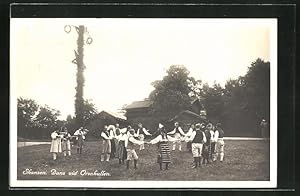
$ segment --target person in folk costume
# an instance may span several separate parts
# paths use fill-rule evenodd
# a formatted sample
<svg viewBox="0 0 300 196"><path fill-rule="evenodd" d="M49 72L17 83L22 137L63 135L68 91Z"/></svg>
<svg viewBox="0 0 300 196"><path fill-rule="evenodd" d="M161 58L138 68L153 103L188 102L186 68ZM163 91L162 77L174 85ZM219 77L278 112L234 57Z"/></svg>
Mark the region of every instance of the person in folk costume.
<svg viewBox="0 0 300 196"><path fill-rule="evenodd" d="M115 131L114 135L115 133L115 136L119 136L121 132L120 131L120 125L117 123L115 126L114 133ZM116 149L118 149L118 141L119 143L118 139L115 139Z"/></svg>
<svg viewBox="0 0 300 196"><path fill-rule="evenodd" d="M193 168L201 167L202 150L203 144L204 143L206 142L206 138L204 133L201 129L201 126L198 122L195 126L195 130L193 131L191 136L186 138L186 142L191 141L192 143L192 152L194 160L194 163Z"/></svg>
<svg viewBox="0 0 300 196"><path fill-rule="evenodd" d="M189 129L188 131L185 135L186 137L190 137L195 127L194 124L192 124ZM192 151L191 142L189 142L191 141L187 142L187 149L190 153Z"/></svg>
<svg viewBox="0 0 300 196"><path fill-rule="evenodd" d="M64 154L65 158L67 156L71 156L71 143L70 141L72 137L68 131L66 127L62 128L62 150Z"/></svg>
<svg viewBox="0 0 300 196"><path fill-rule="evenodd" d="M127 155L126 151L125 142L127 138L127 129L125 128L123 129L119 129L119 133L116 137L116 138L118 141L117 149L116 153L117 157L119 160L119 164L124 164L124 160L126 159Z"/></svg>
<svg viewBox="0 0 300 196"><path fill-rule="evenodd" d="M116 136L115 126L113 125L109 125L108 127L109 133L112 138L110 142L111 142L111 149L110 158L114 158L116 153L116 144L115 140L118 140L114 137Z"/></svg>
<svg viewBox="0 0 300 196"><path fill-rule="evenodd" d="M169 135L174 135L174 136L176 140L176 141L173 142L173 146L172 150L174 151L176 148L176 143L178 144L178 148L180 152L182 149L181 142L182 136L185 136L185 134L182 129L179 125L179 123L177 122L174 123L175 129L174 127L173 131L166 133Z"/></svg>
<svg viewBox="0 0 300 196"><path fill-rule="evenodd" d="M54 160L58 159L57 158L57 154L62 152L62 148L61 141L62 136L59 134L59 130L55 130L55 131L51 133L51 139L52 139L51 143L50 152L52 153L53 159Z"/></svg>
<svg viewBox="0 0 300 196"><path fill-rule="evenodd" d="M171 155L168 143L170 141L176 141L176 139L169 136L168 136L166 131L163 125L161 124L159 124L160 135L153 139L149 142L147 143L154 144L158 144L159 146L157 162L158 164L159 162L160 170L162 170L162 164L165 163L165 169L168 170L168 167L171 162Z"/></svg>
<svg viewBox="0 0 300 196"><path fill-rule="evenodd" d="M210 130L206 129L206 125L203 123L201 123L201 129L204 133L206 138L206 142L203 144L202 155L203 160L202 164L209 164L211 163L209 157L210 150L211 146L211 135Z"/></svg>
<svg viewBox="0 0 300 196"><path fill-rule="evenodd" d="M145 137L145 135L149 136L153 135L147 131L149 130L147 130L143 127L142 123L139 123L138 126L138 128L135 133L135 137L137 137L140 141L144 141ZM138 150L141 150L146 149L144 147L144 143L140 145L140 149Z"/></svg>
<svg viewBox="0 0 300 196"><path fill-rule="evenodd" d="M76 136L77 149L77 153L82 154L82 150L84 143L86 133L87 135L88 130L83 128L84 127L80 127L79 129L75 131L74 136Z"/></svg>
<svg viewBox="0 0 300 196"><path fill-rule="evenodd" d="M216 126L214 137L215 137L215 141L217 141L216 146L216 153L214 157L214 161L216 161L218 159L218 155L220 158L220 162L223 162L224 158L224 148L225 144L223 139L224 135L224 132L222 128L221 127L221 123L217 123Z"/></svg>
<svg viewBox="0 0 300 196"><path fill-rule="evenodd" d="M214 151L215 145L214 138L214 134L213 127L212 123L208 123L206 126L205 133L207 137L206 140L207 138L207 145L209 145L208 154L209 152L209 159L212 160L212 155Z"/></svg>
<svg viewBox="0 0 300 196"><path fill-rule="evenodd" d="M138 156L135 150L136 146L144 143L144 141L140 141L135 139L134 136L135 132L134 129L130 129L127 133L127 137L125 141L125 146L127 151L127 155L126 164L127 169L129 169L129 165L131 160L133 159L134 161L134 169L137 169L137 166Z"/></svg>
<svg viewBox="0 0 300 196"><path fill-rule="evenodd" d="M113 139L112 130L111 132L112 127L110 126L105 126L104 129L101 134L102 140L103 138L102 145L102 152L100 158L100 159L102 163L105 159L108 163L109 162L111 153L111 140Z"/></svg>

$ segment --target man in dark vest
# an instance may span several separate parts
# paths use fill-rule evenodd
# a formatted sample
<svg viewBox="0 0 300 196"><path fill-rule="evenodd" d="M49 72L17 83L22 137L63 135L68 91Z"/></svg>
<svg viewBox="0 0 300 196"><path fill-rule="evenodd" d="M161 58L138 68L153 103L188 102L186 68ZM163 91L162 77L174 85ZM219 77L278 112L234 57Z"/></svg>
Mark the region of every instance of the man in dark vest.
<svg viewBox="0 0 300 196"><path fill-rule="evenodd" d="M202 151L203 143L207 142L206 141L206 137L204 133L201 129L201 126L198 122L195 126L195 130L193 131L191 136L185 140L187 141L185 142L191 141L192 143L192 152L194 160L194 163L193 168L201 167L202 157Z"/></svg>

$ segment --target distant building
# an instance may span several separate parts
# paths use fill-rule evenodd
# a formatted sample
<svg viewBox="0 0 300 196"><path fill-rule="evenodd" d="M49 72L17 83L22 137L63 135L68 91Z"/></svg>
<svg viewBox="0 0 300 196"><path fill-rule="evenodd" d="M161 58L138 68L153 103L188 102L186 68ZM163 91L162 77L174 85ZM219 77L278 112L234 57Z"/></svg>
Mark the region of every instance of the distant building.
<svg viewBox="0 0 300 196"><path fill-rule="evenodd" d="M152 116L150 112L152 108L153 101L149 100L150 99L146 99L142 101L137 101L133 102L125 107L126 112L126 116L129 123L134 126L138 123L140 122L150 129L155 130L159 121L159 120L154 117L156 116ZM191 111L187 110L183 111L178 114L173 118L169 120L166 126L170 127L172 126L171 124L172 120L177 119L180 123L184 121L184 127L188 126L192 123L206 120L206 111L205 111L203 106L200 102L199 99L194 99L190 102L192 106Z"/></svg>
<svg viewBox="0 0 300 196"><path fill-rule="evenodd" d="M154 102L148 99L146 99L142 101L137 101L133 102L125 107L124 109L126 110L126 114L125 114L128 120L133 119L139 117L146 117L148 116L152 106L153 103Z"/></svg>
<svg viewBox="0 0 300 196"><path fill-rule="evenodd" d="M102 111L96 115L93 120L91 120L85 127L91 132L86 136L91 137L100 137L100 133L103 129L105 125L110 125L110 124L114 125L118 123L119 124L121 128L127 126L127 119L124 115L108 111Z"/></svg>
<svg viewBox="0 0 300 196"><path fill-rule="evenodd" d="M170 126L174 126L172 125L176 122L179 122L180 125L184 131L188 131L188 130L192 124L201 123L206 123L207 121L206 116L202 116L191 111L187 110L180 112L172 118L169 121Z"/></svg>

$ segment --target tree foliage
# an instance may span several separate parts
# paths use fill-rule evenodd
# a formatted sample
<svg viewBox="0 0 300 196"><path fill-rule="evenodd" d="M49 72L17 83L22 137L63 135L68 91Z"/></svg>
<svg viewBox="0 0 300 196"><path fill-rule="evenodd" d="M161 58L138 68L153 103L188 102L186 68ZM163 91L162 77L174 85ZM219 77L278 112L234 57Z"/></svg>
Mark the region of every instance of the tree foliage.
<svg viewBox="0 0 300 196"><path fill-rule="evenodd" d="M60 112L46 105L42 106L37 103L31 99L27 99L19 97L17 100L18 119L17 124L18 122L18 136L28 138L44 138L49 137L50 132L62 125L64 123L58 119Z"/></svg>
<svg viewBox="0 0 300 196"><path fill-rule="evenodd" d="M258 125L262 118L265 118L269 122L270 106L270 63L258 58L258 59L249 66L246 74L235 79L231 79L227 81L224 87L217 83L210 86L208 84L189 76L189 71L183 66L174 65L170 67L165 77L161 80L156 81L151 84L156 88L150 93L150 99L154 100L153 108L154 112L163 116L167 119L183 110L190 109L190 102L191 98L198 98L206 110L208 119L214 122L221 122L229 135L238 135L257 136L259 128Z"/></svg>
<svg viewBox="0 0 300 196"><path fill-rule="evenodd" d="M173 65L167 70L167 74L162 80L158 80L152 83L155 89L150 93L149 97L153 102L153 113L157 115L162 116L166 119L174 115L183 110L191 108L190 98L189 94L191 90L189 83L189 78L190 80L189 73L190 73L184 66L180 65Z"/></svg>

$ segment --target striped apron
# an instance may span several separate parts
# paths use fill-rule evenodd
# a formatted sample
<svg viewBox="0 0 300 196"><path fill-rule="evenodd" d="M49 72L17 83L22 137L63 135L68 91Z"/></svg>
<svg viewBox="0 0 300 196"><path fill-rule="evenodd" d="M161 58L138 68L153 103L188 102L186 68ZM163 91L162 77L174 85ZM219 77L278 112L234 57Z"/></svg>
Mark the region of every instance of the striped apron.
<svg viewBox="0 0 300 196"><path fill-rule="evenodd" d="M162 141L164 142L160 142L159 145L159 150L158 163L170 163L171 161L171 156L169 146L167 142L168 141Z"/></svg>

